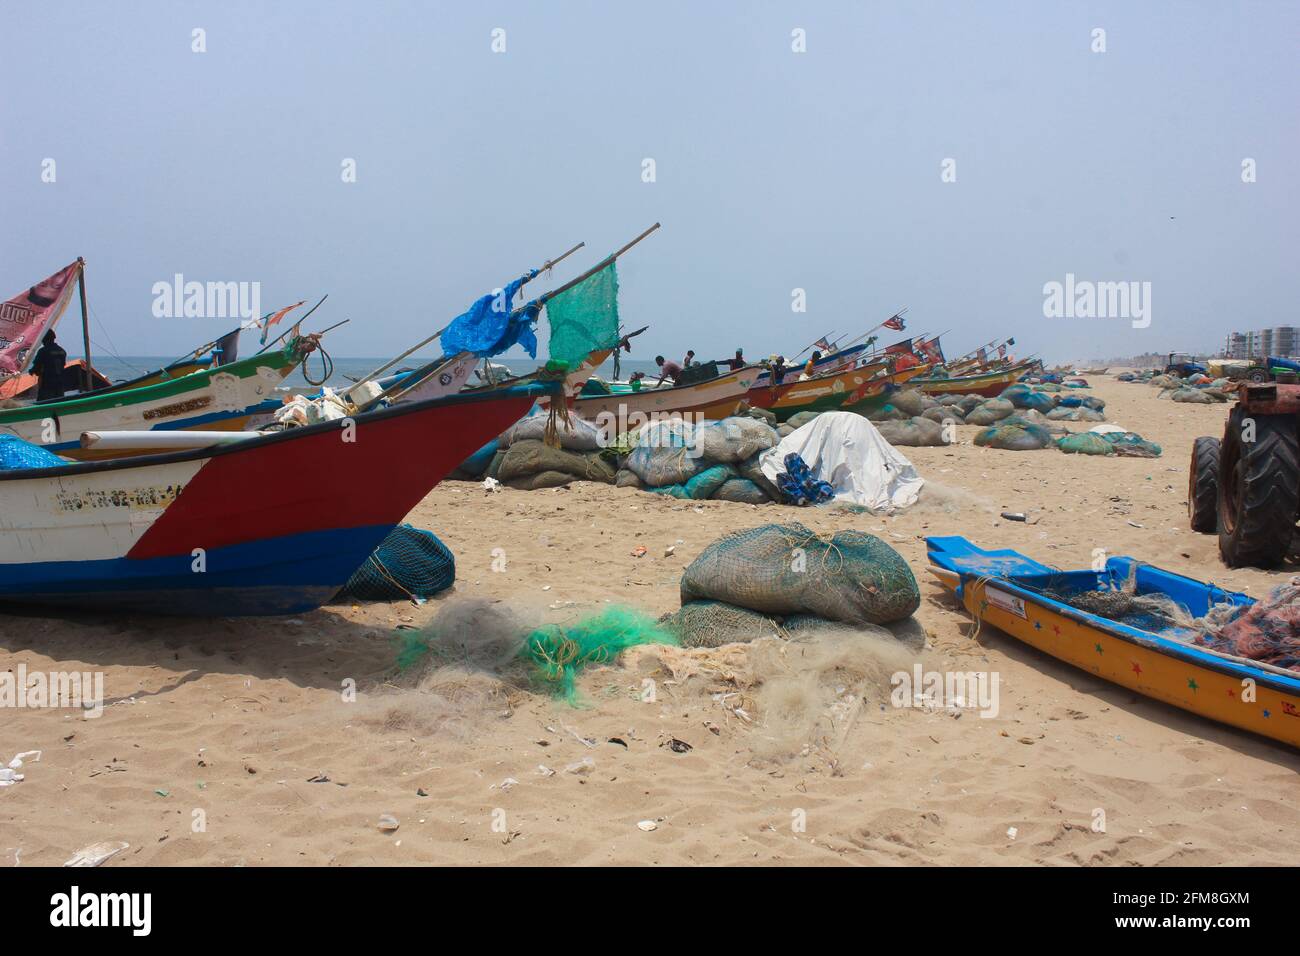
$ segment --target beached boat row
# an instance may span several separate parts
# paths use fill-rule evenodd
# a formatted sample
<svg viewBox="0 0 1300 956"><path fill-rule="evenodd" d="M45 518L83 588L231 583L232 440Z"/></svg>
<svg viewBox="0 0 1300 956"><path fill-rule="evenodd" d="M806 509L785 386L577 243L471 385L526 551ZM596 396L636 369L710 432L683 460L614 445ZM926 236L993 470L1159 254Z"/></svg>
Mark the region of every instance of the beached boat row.
<svg viewBox="0 0 1300 956"><path fill-rule="evenodd" d="M580 418L686 415L722 419L748 406L768 409L782 422L801 412L844 410L868 413L908 381L927 389L970 391L1011 383L1015 369L940 379L928 353L890 347L879 357L862 343L815 353L803 372L748 365L692 384L590 395L583 390L596 368L629 342L617 324L615 260L658 226L561 286L515 308L511 299L533 278L582 247L578 246L483 298L451 324L339 392L289 401L281 383L319 347L322 333L301 334L302 320L252 358L236 359L237 331L131 383L105 384L85 374L80 393L47 401L6 401L0 412L0 440L10 463L0 470L0 599L196 614L296 613L331 597L411 507L470 455L540 404L562 403ZM80 260L38 285L6 313L25 323L5 348L11 395L30 395L31 345L58 320L85 268ZM543 305L552 321L551 357L569 356L528 376L472 383L475 366L517 342L527 341ZM393 370L404 359L440 337L445 355L415 368ZM289 308L264 321L262 339Z"/></svg>

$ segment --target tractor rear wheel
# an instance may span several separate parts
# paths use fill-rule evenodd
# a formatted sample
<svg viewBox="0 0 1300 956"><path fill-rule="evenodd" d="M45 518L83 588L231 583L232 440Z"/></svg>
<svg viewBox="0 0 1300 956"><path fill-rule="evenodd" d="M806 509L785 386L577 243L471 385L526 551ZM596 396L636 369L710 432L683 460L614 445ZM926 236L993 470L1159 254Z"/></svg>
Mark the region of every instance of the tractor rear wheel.
<svg viewBox="0 0 1300 956"><path fill-rule="evenodd" d="M1251 566L1265 568L1280 564L1289 553L1300 500L1300 441L1297 436L1295 415L1247 415L1239 404L1231 411L1220 450L1218 509L1219 544L1222 557L1230 567Z"/></svg>
<svg viewBox="0 0 1300 956"><path fill-rule="evenodd" d="M1220 446L1220 439L1211 437L1199 437L1194 440L1189 471L1188 505L1191 529L1200 533L1212 533L1217 529L1218 517L1218 493Z"/></svg>

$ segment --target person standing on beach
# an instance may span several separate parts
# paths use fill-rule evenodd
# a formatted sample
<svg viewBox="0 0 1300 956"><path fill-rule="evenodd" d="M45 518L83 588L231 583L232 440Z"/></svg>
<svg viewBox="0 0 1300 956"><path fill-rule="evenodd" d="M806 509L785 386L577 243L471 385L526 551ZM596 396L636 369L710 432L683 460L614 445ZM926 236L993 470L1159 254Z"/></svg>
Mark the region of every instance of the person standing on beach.
<svg viewBox="0 0 1300 956"><path fill-rule="evenodd" d="M46 332L42 340L42 345L34 358L31 370L38 378L38 386L37 401L60 398L64 396L64 372L67 356L66 351L57 344L53 329Z"/></svg>

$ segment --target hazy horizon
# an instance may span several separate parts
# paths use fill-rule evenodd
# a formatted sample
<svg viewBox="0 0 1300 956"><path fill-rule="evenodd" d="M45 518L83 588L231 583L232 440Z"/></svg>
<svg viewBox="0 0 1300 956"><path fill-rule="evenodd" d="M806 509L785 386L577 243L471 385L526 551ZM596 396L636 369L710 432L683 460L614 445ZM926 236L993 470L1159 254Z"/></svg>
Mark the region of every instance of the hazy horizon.
<svg viewBox="0 0 1300 956"><path fill-rule="evenodd" d="M125 355L179 355L230 327L229 320L154 318L152 287L180 273L188 280L260 282L262 311L330 293L310 328L352 319L328 338L337 355L394 355L434 331L484 293L581 240L588 246L555 272L560 282L658 221L663 227L620 261L622 319L629 329L650 324L632 356L792 353L825 332L856 334L907 306L908 332L944 332L949 355L1006 335L1049 361L1219 349L1227 331L1297 324L1291 291L1300 203L1287 163L1296 152L1294 41L1300 21L1295 4L1160 3L1132 5L758 3L700 8L690 5L336 3L4 4L0 170L8 228L0 248L0 299L84 255L95 351ZM1150 283L1146 328L1126 318L1045 319L1044 285L1071 276L1094 282ZM82 352L75 301L60 328L70 355ZM807 313L791 312L792 290L806 290ZM356 160L356 182L342 181L345 161ZM505 52L492 52L496 28L505 29ZM655 182L643 182L644 159L655 161ZM1242 182L1245 160L1253 161L1257 181Z"/></svg>

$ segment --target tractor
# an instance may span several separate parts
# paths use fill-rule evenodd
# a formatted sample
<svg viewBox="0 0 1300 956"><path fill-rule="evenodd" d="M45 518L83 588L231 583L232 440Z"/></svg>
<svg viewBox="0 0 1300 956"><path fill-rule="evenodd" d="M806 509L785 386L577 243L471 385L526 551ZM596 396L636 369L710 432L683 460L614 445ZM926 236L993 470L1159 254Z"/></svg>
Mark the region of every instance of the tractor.
<svg viewBox="0 0 1300 956"><path fill-rule="evenodd" d="M1207 365L1196 362L1191 354L1170 352L1163 373L1177 375L1184 378L1196 373L1207 373Z"/></svg>
<svg viewBox="0 0 1300 956"><path fill-rule="evenodd" d="M1230 411L1222 439L1198 436L1193 443L1189 476L1188 509L1193 531L1218 534L1221 557L1229 567L1270 567L1280 565L1292 552L1292 539L1300 512L1300 385L1292 384L1242 382L1238 386L1238 400Z"/></svg>

